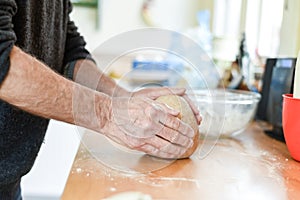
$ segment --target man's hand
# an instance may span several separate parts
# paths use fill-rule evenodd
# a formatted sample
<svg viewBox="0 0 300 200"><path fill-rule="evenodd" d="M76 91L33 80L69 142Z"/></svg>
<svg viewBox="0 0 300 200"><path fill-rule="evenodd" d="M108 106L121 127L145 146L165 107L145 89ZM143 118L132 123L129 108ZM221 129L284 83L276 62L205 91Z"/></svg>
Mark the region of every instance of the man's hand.
<svg viewBox="0 0 300 200"><path fill-rule="evenodd" d="M123 88L117 85L115 81L107 76L101 71L97 67L92 61L88 60L78 60L75 66L74 75L74 81L86 86L92 89L96 89L97 91L102 92L110 96L115 97L124 97L135 96L146 97L154 100L161 96L166 95L178 95L184 97L189 104L194 113L196 119L199 126L202 120L198 109L191 100L186 94L186 90L183 88L175 88L161 87L145 88L135 92L129 92Z"/></svg>
<svg viewBox="0 0 300 200"><path fill-rule="evenodd" d="M191 127L177 118L179 112L172 109L162 104L145 97L112 97L111 109L110 110L109 119L103 129L103 133L114 141L120 144L136 150L142 151L148 154L159 157L172 159L173 158L177 158L184 154L193 144L193 140L192 139L195 133Z"/></svg>
<svg viewBox="0 0 300 200"><path fill-rule="evenodd" d="M199 126L203 118L201 118L199 110L197 108L190 98L187 96L186 91L184 88L177 88L159 87L148 88L142 89L138 91L132 93L132 96L139 97L146 97L151 99L154 100L161 96L168 95L176 95L181 96L187 101L191 108L194 114L198 124Z"/></svg>

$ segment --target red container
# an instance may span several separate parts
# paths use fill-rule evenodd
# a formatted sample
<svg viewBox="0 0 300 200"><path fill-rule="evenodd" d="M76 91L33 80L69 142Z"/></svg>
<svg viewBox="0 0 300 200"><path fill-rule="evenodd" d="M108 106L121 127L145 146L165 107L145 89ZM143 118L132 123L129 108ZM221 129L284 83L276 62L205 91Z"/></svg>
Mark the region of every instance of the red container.
<svg viewBox="0 0 300 200"><path fill-rule="evenodd" d="M285 139L287 146L288 149L291 155L295 160L300 161L300 99L293 98L293 94L284 94L283 97L282 119L283 130Z"/></svg>

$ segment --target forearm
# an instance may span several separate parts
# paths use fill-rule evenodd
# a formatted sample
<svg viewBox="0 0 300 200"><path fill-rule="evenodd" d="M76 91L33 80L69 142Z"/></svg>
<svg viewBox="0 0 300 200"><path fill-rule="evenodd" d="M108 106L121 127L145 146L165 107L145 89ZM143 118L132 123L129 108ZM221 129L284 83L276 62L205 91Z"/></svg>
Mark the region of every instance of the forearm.
<svg viewBox="0 0 300 200"><path fill-rule="evenodd" d="M101 94L66 79L56 73L42 63L22 51L18 48L14 47L10 55L10 68L8 73L1 85L0 92L0 98L5 101L19 108L28 112L42 117L54 119L82 126L96 131L106 123L105 120L109 109L110 99L107 95ZM95 113L95 99L101 106L96 107L103 110L97 110L96 112L102 114L101 119L96 125L93 120L90 119L91 115L90 113Z"/></svg>
<svg viewBox="0 0 300 200"><path fill-rule="evenodd" d="M74 81L89 88L102 92L110 96L126 96L128 93L128 91L118 85L117 84L114 80L110 78L104 73L99 69L97 67L95 63L89 60L78 60L75 65L73 77Z"/></svg>

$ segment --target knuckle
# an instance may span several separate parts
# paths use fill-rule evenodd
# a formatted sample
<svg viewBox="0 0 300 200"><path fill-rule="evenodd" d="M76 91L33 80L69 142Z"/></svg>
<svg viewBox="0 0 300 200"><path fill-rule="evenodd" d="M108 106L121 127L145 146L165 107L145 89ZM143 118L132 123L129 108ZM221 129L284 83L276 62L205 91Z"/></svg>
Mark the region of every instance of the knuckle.
<svg viewBox="0 0 300 200"><path fill-rule="evenodd" d="M179 156L183 154L183 150L181 148L177 147L173 149L173 154L179 157Z"/></svg>
<svg viewBox="0 0 300 200"><path fill-rule="evenodd" d="M180 142L178 142L180 146L187 147L189 142L189 141L186 137L182 137L181 139L180 137Z"/></svg>
<svg viewBox="0 0 300 200"><path fill-rule="evenodd" d="M181 149L179 152L179 156L181 156L187 152L187 149Z"/></svg>
<svg viewBox="0 0 300 200"><path fill-rule="evenodd" d="M151 116L155 116L159 114L158 113L159 105L154 104L152 105L151 105L149 109L150 109Z"/></svg>
<svg viewBox="0 0 300 200"><path fill-rule="evenodd" d="M181 121L178 119L176 118L173 120L172 121L173 126L171 126L175 128L174 129L178 130L181 124Z"/></svg>
<svg viewBox="0 0 300 200"><path fill-rule="evenodd" d="M194 129L191 128L193 127L191 127L187 124L183 124L181 131L182 133L183 134L188 137L193 137L194 135Z"/></svg>
<svg viewBox="0 0 300 200"><path fill-rule="evenodd" d="M147 130L151 130L152 126L152 122L150 120L146 120L143 124L144 129Z"/></svg>
<svg viewBox="0 0 300 200"><path fill-rule="evenodd" d="M178 141L179 135L178 133L171 133L170 142L174 142Z"/></svg>
<svg viewBox="0 0 300 200"><path fill-rule="evenodd" d="M145 146L145 144L141 139L139 140L130 140L128 143L129 148L139 150L141 149L144 144Z"/></svg>
<svg viewBox="0 0 300 200"><path fill-rule="evenodd" d="M145 110L145 114L151 117L155 111L155 108L149 104L144 108Z"/></svg>
<svg viewBox="0 0 300 200"><path fill-rule="evenodd" d="M161 122L161 118L162 114L161 111L153 107L152 109L151 107L151 111L149 116L151 119L151 120L159 122L160 120Z"/></svg>
<svg viewBox="0 0 300 200"><path fill-rule="evenodd" d="M156 135L160 136L162 138L167 142L169 142L167 143L172 142L170 138L171 138L172 134L173 133L169 132L170 129L164 126L162 126L161 129L157 130ZM167 146L169 145L167 144L163 144Z"/></svg>
<svg viewBox="0 0 300 200"><path fill-rule="evenodd" d="M159 149L153 148L152 148L149 153L153 155L157 155L159 153Z"/></svg>
<svg viewBox="0 0 300 200"><path fill-rule="evenodd" d="M149 122L145 125L144 130L147 135L149 135L153 136L158 135L162 135L163 133L163 127L158 124L150 122Z"/></svg>

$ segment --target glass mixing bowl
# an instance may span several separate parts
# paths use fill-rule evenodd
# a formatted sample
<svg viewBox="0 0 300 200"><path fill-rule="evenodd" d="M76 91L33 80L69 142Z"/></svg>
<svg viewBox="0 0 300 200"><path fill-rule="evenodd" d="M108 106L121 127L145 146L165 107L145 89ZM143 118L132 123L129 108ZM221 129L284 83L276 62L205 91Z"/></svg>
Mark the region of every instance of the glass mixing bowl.
<svg viewBox="0 0 300 200"><path fill-rule="evenodd" d="M261 97L259 93L247 91L237 90L231 90L227 89L223 90L219 89L212 90L194 90L188 93L189 96L194 102L197 106L200 112L202 117L202 121L199 127L200 133L202 137L208 136L208 137L231 136L236 135L242 132L253 119L256 112L257 107Z"/></svg>

